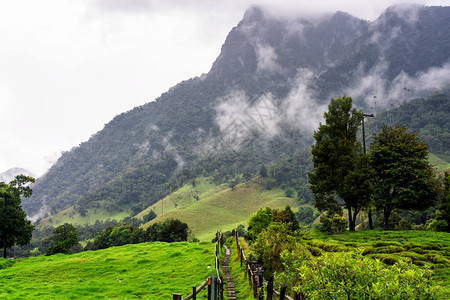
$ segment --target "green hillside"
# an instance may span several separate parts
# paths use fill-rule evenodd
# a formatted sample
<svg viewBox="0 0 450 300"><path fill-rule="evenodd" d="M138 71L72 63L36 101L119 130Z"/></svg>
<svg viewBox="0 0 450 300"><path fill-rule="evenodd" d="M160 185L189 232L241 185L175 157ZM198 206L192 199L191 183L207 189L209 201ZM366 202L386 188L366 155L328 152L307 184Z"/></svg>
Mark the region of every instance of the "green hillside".
<svg viewBox="0 0 450 300"><path fill-rule="evenodd" d="M446 155L436 155L432 153L430 153L429 156L429 160L432 165L439 171L449 171L450 167L450 156Z"/></svg>
<svg viewBox="0 0 450 300"><path fill-rule="evenodd" d="M127 299L171 299L173 293L189 294L194 285L199 286L214 270L214 244L208 243L168 243L155 242L115 247L97 251L91 251L70 255L63 255L45 256L12 260L0 259L0 299L108 299L112 298ZM206 293L202 293L199 298L206 298Z"/></svg>
<svg viewBox="0 0 450 300"><path fill-rule="evenodd" d="M285 197L283 189L275 189L269 190L265 189L263 180L258 177L254 179L237 185L233 190L226 185L215 186L206 178L198 179L195 189L191 184L187 185L145 210L140 215L147 214L152 208L159 216L143 226L146 227L155 222L159 222L168 218L176 218L188 224L193 233L201 240L211 240L218 228L224 231L231 230L241 224L246 224L249 217L261 207L283 208L288 204L293 207L297 206L296 199ZM196 194L199 198L198 201L193 198Z"/></svg>

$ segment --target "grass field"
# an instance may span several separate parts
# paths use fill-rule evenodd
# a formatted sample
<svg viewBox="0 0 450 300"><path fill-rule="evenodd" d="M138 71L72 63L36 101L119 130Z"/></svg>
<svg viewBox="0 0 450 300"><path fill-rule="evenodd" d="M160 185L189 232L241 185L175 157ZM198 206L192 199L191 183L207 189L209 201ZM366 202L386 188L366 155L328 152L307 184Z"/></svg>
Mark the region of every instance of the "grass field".
<svg viewBox="0 0 450 300"><path fill-rule="evenodd" d="M280 189L266 190L261 180L257 178L250 181L237 185L234 190L223 185L217 186L209 183L208 179L204 178L194 188L190 185L185 186L157 203L142 213L147 213L153 208L158 215L158 217L145 225L144 227L148 226L153 223L162 221L168 218L176 218L188 224L193 233L201 240L208 241L212 239L216 231L221 229L223 232L235 228L240 224L246 224L249 217L261 207L268 207L282 209L288 204L294 207L298 206L294 198L289 198L284 196L284 191ZM189 200L189 190L199 190L199 200L194 202L193 197ZM162 209L164 205L164 213L161 215Z"/></svg>
<svg viewBox="0 0 450 300"><path fill-rule="evenodd" d="M170 244L157 242L131 245L109 248L104 250L84 252L71 255L62 255L46 256L13 260L0 259L0 299L138 299L172 299L172 293L180 293L185 296L192 291L192 286L199 286L214 270L214 243L174 243ZM199 293L198 299L206 299L206 291Z"/></svg>
<svg viewBox="0 0 450 300"><path fill-rule="evenodd" d="M432 165L439 171L446 171L450 170L450 157L445 155L437 155L430 153L429 154L429 160Z"/></svg>

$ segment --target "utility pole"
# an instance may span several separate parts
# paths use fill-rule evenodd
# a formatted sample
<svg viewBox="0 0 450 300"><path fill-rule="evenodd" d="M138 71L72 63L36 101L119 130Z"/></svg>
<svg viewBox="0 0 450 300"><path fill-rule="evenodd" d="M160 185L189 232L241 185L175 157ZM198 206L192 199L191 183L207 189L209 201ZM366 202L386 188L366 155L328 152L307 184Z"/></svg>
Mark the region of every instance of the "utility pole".
<svg viewBox="0 0 450 300"><path fill-rule="evenodd" d="M365 130L364 121L365 117L374 117L374 114L363 114L362 125L363 143L363 153L366 154L365 139ZM370 207L368 212L369 224L369 229L372 230L373 230L373 224L372 211Z"/></svg>

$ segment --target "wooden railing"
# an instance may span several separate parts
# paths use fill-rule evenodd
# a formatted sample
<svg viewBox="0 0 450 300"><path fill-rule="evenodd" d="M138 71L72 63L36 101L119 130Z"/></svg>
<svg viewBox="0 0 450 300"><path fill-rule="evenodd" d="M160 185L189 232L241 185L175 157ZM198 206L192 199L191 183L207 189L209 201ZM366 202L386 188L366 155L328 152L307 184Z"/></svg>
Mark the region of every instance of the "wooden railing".
<svg viewBox="0 0 450 300"><path fill-rule="evenodd" d="M244 269L245 278L248 278L249 284L253 289L253 295L255 299L264 299L264 285L268 286L267 287L267 300L272 300L274 293L279 296L279 300L289 299L287 300L297 300L297 297L294 299L286 295L286 286L284 283L282 286L280 292L276 291L273 287L273 275L268 278L267 282L264 282L263 276L261 271L254 272L251 268L251 264L247 259L245 255L244 251L240 244L239 239L239 235L237 231L234 231L234 236L236 240L236 244L238 256L240 259L240 266L245 265Z"/></svg>
<svg viewBox="0 0 450 300"><path fill-rule="evenodd" d="M197 294L201 291L207 286L208 288L207 294L208 296L208 300L224 300L223 291L224 293L223 284L223 280L220 276L220 272L219 271L220 267L219 258L219 252L223 244L223 236L221 232L217 232L216 235L216 240L214 254L215 252L215 259L216 277L213 272L198 288L193 285L192 293L183 298L181 294L177 293L173 293L173 300L181 300L196 299Z"/></svg>

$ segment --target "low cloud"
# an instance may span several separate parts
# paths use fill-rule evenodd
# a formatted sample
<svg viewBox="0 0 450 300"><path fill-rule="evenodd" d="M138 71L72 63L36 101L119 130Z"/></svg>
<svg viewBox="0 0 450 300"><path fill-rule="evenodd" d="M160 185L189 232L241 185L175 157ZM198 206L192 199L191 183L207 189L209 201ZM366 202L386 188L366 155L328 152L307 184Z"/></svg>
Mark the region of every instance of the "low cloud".
<svg viewBox="0 0 450 300"><path fill-rule="evenodd" d="M419 72L413 76L411 76L402 71L392 82L386 79L387 63L380 63L371 70L368 74L363 76L361 71L357 72L356 78L360 75L360 79L357 80L352 87L348 89L347 94L355 98L364 99L365 104L373 105L371 98L376 99L376 105L381 109L385 108L391 105L396 105L408 100L429 95L431 93L442 89L449 85L450 71L450 62L441 67L433 67L423 72Z"/></svg>
<svg viewBox="0 0 450 300"><path fill-rule="evenodd" d="M319 122L323 120L323 113L327 108L327 104L319 104L320 102L312 96L308 88L308 86L314 77L313 71L306 69L300 69L297 74L297 76L291 89L287 97L283 100L282 109L285 115L284 122L286 122L292 127L300 129L301 132L308 135L312 134L314 130L318 127Z"/></svg>

